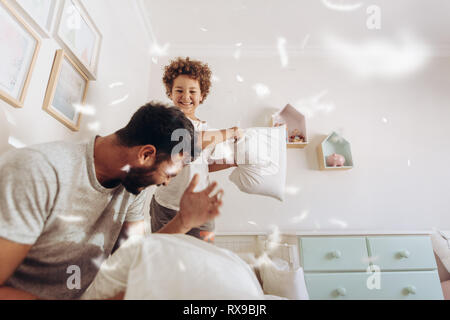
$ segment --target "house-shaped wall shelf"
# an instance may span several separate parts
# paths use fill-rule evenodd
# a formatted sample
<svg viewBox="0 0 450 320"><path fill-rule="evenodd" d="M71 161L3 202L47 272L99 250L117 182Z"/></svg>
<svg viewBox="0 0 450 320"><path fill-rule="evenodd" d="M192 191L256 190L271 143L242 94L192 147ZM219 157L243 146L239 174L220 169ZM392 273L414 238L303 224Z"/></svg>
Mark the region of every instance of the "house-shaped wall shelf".
<svg viewBox="0 0 450 320"><path fill-rule="evenodd" d="M300 112L289 104L280 111L272 115L272 125L274 126L278 124L286 124L287 128L287 148L305 148L309 142L306 129L306 125L305 116ZM289 137L296 134L295 130L297 130L297 133L303 137L303 141L295 142L290 142Z"/></svg>
<svg viewBox="0 0 450 320"><path fill-rule="evenodd" d="M353 161L351 152L350 143L333 131L329 136L327 136L317 148L318 152L318 156L319 166L321 170L347 170L353 168ZM327 157L335 153L341 155L345 158L345 162L343 166L327 166Z"/></svg>

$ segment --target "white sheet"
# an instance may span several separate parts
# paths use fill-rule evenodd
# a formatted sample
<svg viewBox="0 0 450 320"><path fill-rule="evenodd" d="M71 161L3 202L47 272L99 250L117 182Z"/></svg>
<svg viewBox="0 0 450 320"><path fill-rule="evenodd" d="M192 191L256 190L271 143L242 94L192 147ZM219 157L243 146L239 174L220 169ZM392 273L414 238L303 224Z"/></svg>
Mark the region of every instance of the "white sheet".
<svg viewBox="0 0 450 320"><path fill-rule="evenodd" d="M140 237L130 239L123 245L102 265L98 274L91 285L83 295L81 299L103 299L110 298L125 290L125 299L185 299L194 300L198 299L215 300L264 299L264 294L258 281L250 266L232 252L215 246L190 236L182 235L153 234L147 238Z"/></svg>

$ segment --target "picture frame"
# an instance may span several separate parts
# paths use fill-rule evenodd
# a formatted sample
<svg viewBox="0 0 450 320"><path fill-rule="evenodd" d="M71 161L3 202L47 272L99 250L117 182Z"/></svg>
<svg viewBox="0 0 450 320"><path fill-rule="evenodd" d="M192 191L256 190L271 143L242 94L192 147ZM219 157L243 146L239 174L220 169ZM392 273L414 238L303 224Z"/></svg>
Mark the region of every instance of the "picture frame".
<svg viewBox="0 0 450 320"><path fill-rule="evenodd" d="M77 62L85 74L92 80L96 80L97 74L99 56L103 37L101 33L80 0L61 0L62 2L58 11L54 34L54 38L71 57L71 58Z"/></svg>
<svg viewBox="0 0 450 320"><path fill-rule="evenodd" d="M38 36L9 3L4 0L0 0L0 98L14 107L19 108L23 107L27 91L40 48L41 44L41 40Z"/></svg>
<svg viewBox="0 0 450 320"><path fill-rule="evenodd" d="M67 127L73 131L79 131L81 120L81 108L85 103L89 83L89 79L79 67L63 49L56 51L55 57L46 92L43 105L44 110Z"/></svg>
<svg viewBox="0 0 450 320"><path fill-rule="evenodd" d="M36 31L43 38L52 38L51 33L52 33L59 1L57 0L10 0L15 9L19 12L22 16Z"/></svg>

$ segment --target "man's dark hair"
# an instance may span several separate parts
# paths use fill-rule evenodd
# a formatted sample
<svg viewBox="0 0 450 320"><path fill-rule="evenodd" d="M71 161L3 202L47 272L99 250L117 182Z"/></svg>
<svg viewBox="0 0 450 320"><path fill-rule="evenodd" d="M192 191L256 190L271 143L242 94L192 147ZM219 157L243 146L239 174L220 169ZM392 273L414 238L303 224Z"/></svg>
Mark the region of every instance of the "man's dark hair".
<svg viewBox="0 0 450 320"><path fill-rule="evenodd" d="M157 159L161 161L169 158L174 147L178 145L177 150L181 149L185 151L190 150L191 161L197 157L200 151L198 146L196 146L196 139L193 125L183 112L173 106L169 106L160 102L155 101L151 101L137 110L125 127L115 132L121 144L125 146L130 147L145 145L153 145L157 151ZM172 141L172 133L178 129L184 129L187 135L183 135L182 141Z"/></svg>

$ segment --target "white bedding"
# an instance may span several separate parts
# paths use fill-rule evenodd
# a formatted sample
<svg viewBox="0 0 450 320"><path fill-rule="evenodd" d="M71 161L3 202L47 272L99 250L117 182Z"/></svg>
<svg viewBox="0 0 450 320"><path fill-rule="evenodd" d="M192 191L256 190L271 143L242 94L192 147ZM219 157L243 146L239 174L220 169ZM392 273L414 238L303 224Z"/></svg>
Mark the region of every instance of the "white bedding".
<svg viewBox="0 0 450 320"><path fill-rule="evenodd" d="M91 285L80 299L105 299L113 297L121 292L125 292L124 299L181 299L194 300L198 299L213 300L219 299L226 300L233 300L246 299L250 300L265 299L264 293L255 275L249 265L232 252L215 246L187 235L176 235L152 234L151 236L130 238L108 259L103 263L98 274Z"/></svg>

